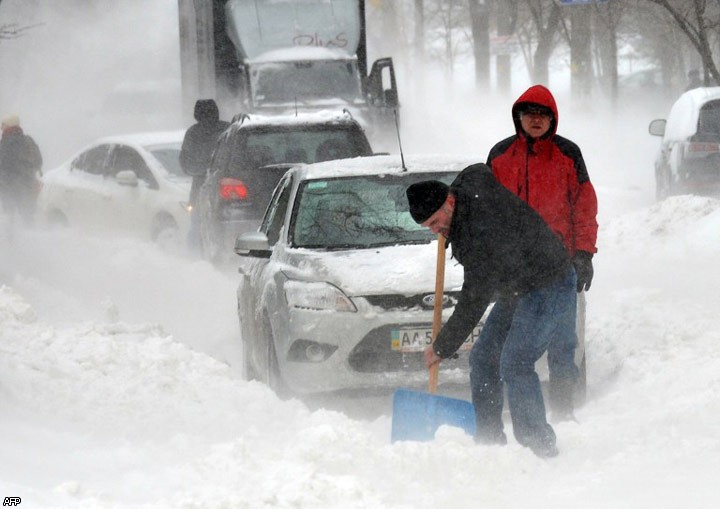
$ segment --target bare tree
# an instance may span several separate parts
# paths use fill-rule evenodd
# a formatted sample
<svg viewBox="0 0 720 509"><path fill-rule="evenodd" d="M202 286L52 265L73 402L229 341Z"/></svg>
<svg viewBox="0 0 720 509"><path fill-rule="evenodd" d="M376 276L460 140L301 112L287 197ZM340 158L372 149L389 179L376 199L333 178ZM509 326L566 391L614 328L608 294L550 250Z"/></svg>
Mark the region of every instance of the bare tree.
<svg viewBox="0 0 720 509"><path fill-rule="evenodd" d="M522 43L525 56L533 82L547 84L549 80L549 61L553 51L559 40L562 17L561 8L552 0L524 0L525 10L529 15L529 20L519 25L518 35Z"/></svg>
<svg viewBox="0 0 720 509"><path fill-rule="evenodd" d="M595 44L595 56L601 87L606 90L613 104L618 101L618 32L624 11L624 5L618 2L606 2L594 5L595 9L593 37Z"/></svg>
<svg viewBox="0 0 720 509"><path fill-rule="evenodd" d="M699 0L672 1L666 0L645 0L663 8L668 12L699 54L705 71L705 85L710 84L710 76L716 82L720 82L720 73L713 57L711 46L711 39L720 27L720 8L717 1Z"/></svg>
<svg viewBox="0 0 720 509"><path fill-rule="evenodd" d="M511 36L516 33L516 29L518 21L518 9L517 0L494 0L494 8L496 20L497 34L500 37ZM509 52L496 55L497 88L502 92L509 91L511 84L511 60L512 56Z"/></svg>
<svg viewBox="0 0 720 509"><path fill-rule="evenodd" d="M469 0L469 9L471 24L473 47L473 52L475 64L475 76L476 86L481 90L489 88L490 60L489 43L489 11L487 3L483 0Z"/></svg>
<svg viewBox="0 0 720 509"><path fill-rule="evenodd" d="M472 38L468 25L467 3L448 0L436 0L426 4L426 14L430 32L439 44L429 54L442 62L445 67L446 77L451 80L454 72L454 64L458 53L471 42Z"/></svg>
<svg viewBox="0 0 720 509"><path fill-rule="evenodd" d="M9 23L0 25L0 39L14 39L22 36L29 30L38 26L42 25L42 23L31 25L20 25L16 23Z"/></svg>

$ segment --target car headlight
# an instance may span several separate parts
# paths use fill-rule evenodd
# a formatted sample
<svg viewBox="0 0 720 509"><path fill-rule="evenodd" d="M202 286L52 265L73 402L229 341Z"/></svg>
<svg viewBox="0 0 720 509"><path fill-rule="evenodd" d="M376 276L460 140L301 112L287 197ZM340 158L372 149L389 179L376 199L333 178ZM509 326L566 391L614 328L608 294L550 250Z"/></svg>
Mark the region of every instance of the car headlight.
<svg viewBox="0 0 720 509"><path fill-rule="evenodd" d="M285 295L289 306L298 308L320 310L328 310L346 312L357 312L356 307L346 295L336 287L330 284L322 282L312 282L288 281L285 285Z"/></svg>

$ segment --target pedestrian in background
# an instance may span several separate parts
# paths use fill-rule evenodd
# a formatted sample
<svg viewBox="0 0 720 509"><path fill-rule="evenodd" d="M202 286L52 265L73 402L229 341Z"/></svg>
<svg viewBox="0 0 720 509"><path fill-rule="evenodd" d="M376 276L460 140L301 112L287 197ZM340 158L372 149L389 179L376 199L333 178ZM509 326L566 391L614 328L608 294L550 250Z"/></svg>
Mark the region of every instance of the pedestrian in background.
<svg viewBox="0 0 720 509"><path fill-rule="evenodd" d="M700 78L700 73L698 69L693 69L688 72L688 84L685 91L687 91L704 86Z"/></svg>
<svg viewBox="0 0 720 509"><path fill-rule="evenodd" d="M180 164L183 171L193 177L189 199L189 205L191 209L191 224L188 241L191 249L197 250L200 246L200 236L198 226L198 219L195 207L199 190L205 181L214 149L218 139L230 124L219 119L219 110L216 103L213 99L202 99L196 101L194 109L194 117L197 122L187 130L183 140L180 157Z"/></svg>
<svg viewBox="0 0 720 509"><path fill-rule="evenodd" d="M17 213L22 219L26 226L33 225L36 200L40 184L39 178L43 160L39 149L34 140L23 132L18 115L13 114L3 117L1 121L2 137L0 141L0 197L5 211L11 218Z"/></svg>
<svg viewBox="0 0 720 509"><path fill-rule="evenodd" d="M424 351L427 368L454 354L475 327L493 299L513 305L493 307L471 352L471 390L477 418L476 441L487 444L505 444L507 439L503 429L503 380L506 385L514 436L521 445L528 447L539 457L552 457L558 454L554 429L547 423L543 397L535 363L544 353L550 340L574 312L576 280L568 254L559 238L533 209L496 181L487 165L477 164L464 169L449 187L438 181L426 181L411 185L406 191L412 219L434 232L444 235L452 247L452 255L464 268L463 284L455 309L433 343Z"/></svg>
<svg viewBox="0 0 720 509"><path fill-rule="evenodd" d="M496 178L501 184L528 204L544 219L550 228L563 243L573 262L576 275L578 293L589 290L594 274L592 259L596 250L597 229L597 198L580 149L574 142L556 134L559 116L555 100L550 90L540 84L527 89L513 104L512 117L516 131L514 135L499 142L490 151L487 162ZM576 310L557 329L548 349L549 385L549 399L553 421L574 420L573 394L579 371L574 359L577 342L576 329ZM494 305L507 310L505 324L497 324L497 334L502 335L510 325L511 310L514 304L512 299L501 299ZM576 309L577 296L573 296L573 309Z"/></svg>

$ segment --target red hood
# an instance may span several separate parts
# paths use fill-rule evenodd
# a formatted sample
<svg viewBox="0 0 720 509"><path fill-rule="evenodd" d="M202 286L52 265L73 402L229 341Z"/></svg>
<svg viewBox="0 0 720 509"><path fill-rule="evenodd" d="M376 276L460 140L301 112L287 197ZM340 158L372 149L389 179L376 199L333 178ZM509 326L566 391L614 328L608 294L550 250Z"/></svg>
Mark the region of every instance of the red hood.
<svg viewBox="0 0 720 509"><path fill-rule="evenodd" d="M526 103L535 103L550 108L553 114L553 117L549 131L542 139L550 138L556 134L559 117L556 103L554 98L549 89L542 85L534 85L528 89L517 99L513 105L512 111L513 121L515 125L516 131L519 135L523 133L520 123L518 109L521 104Z"/></svg>
<svg viewBox="0 0 720 509"><path fill-rule="evenodd" d="M2 135L5 136L9 136L16 133L23 134L23 130L18 126L6 126L2 128Z"/></svg>

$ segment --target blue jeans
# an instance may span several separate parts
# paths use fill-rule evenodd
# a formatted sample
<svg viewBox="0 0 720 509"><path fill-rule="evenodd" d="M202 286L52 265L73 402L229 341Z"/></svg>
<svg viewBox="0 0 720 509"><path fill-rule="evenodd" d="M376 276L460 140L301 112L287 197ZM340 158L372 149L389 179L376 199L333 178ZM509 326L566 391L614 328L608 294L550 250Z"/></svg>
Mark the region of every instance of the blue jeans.
<svg viewBox="0 0 720 509"><path fill-rule="evenodd" d="M551 352L550 371L559 376L577 376L577 368L574 363L576 302L576 276L574 270L569 270L565 278L517 298L504 298L496 302L470 355L470 373L472 396L477 415L478 439L491 439L502 434L503 380L507 386L508 400L515 438L520 444L529 445L536 441L554 437L554 433L546 419L544 402L539 380L534 368L535 363L548 348Z"/></svg>

